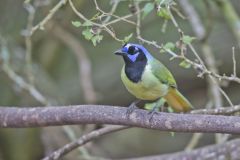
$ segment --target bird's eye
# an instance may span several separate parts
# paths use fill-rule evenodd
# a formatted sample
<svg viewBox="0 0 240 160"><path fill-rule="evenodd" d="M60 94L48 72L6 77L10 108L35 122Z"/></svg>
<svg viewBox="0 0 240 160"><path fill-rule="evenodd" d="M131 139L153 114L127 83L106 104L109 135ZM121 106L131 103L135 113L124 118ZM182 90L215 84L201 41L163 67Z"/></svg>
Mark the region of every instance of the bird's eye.
<svg viewBox="0 0 240 160"><path fill-rule="evenodd" d="M128 53L132 55L136 53L136 48L134 46L130 46L128 49Z"/></svg>

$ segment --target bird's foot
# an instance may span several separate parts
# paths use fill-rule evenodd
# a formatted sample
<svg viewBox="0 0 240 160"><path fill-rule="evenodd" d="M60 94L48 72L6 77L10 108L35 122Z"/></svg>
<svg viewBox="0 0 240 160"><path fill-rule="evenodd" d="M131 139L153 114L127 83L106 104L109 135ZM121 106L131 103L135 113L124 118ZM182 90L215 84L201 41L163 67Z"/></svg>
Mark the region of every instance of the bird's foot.
<svg viewBox="0 0 240 160"><path fill-rule="evenodd" d="M158 106L156 104L151 111L149 111L148 115L149 113L149 121L152 121L152 119L154 115L154 114L158 114L158 110L157 112Z"/></svg>
<svg viewBox="0 0 240 160"><path fill-rule="evenodd" d="M127 112L126 113L128 117L129 117L132 112L136 109L139 108L135 105L141 101L139 100L135 100L137 101L132 102L128 108L127 107Z"/></svg>

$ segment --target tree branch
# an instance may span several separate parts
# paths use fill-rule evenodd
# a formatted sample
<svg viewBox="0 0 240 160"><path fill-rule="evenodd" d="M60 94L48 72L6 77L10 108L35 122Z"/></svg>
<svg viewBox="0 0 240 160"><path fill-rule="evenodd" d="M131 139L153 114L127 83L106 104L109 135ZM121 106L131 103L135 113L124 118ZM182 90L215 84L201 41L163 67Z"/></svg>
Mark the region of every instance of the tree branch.
<svg viewBox="0 0 240 160"><path fill-rule="evenodd" d="M0 107L0 127L11 128L37 127L50 126L63 125L86 124L107 124L122 125L139 127L143 128L156 129L164 131L185 132L195 132L218 133L223 133L240 134L240 117L234 116L210 115L188 114L167 113L159 112L153 116L150 121L150 117L149 112L145 110L137 109L129 116L126 115L127 109L124 107L113 106L93 105L78 105L74 106L50 107L41 108L43 107L28 108L6 107Z"/></svg>
<svg viewBox="0 0 240 160"><path fill-rule="evenodd" d="M192 114L204 114L219 115L232 115L236 113L240 112L240 105L236 105L232 107L223 107L217 108L205 109L193 110L189 112Z"/></svg>
<svg viewBox="0 0 240 160"><path fill-rule="evenodd" d="M153 156L141 157L137 158L123 159L126 160L180 160L178 159L195 160L215 160L224 159L239 160L240 152L240 139L236 139L228 142L216 145L212 145L205 147L201 147L203 148L196 149L190 152L187 151L179 152L171 154L157 155Z"/></svg>
<svg viewBox="0 0 240 160"><path fill-rule="evenodd" d="M93 131L84 135L77 140L73 142L69 143L65 145L61 148L53 152L48 156L42 159L43 160L56 160L60 158L68 153L72 151L78 147L79 147L103 135L104 135L121 130L129 128L130 127L122 126L109 126L96 130Z"/></svg>

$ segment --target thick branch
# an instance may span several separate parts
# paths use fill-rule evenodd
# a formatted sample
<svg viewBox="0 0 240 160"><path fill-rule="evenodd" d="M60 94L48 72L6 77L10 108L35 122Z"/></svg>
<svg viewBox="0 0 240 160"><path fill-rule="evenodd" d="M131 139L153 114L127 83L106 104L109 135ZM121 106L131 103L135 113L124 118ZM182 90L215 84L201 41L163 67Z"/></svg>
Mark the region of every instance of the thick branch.
<svg viewBox="0 0 240 160"><path fill-rule="evenodd" d="M49 126L62 125L85 124L108 124L123 125L162 130L163 131L186 132L197 132L220 133L225 133L240 134L240 117L233 116L211 115L183 114L171 113L167 113L159 112L153 116L151 120L149 120L150 116L148 113L148 111L137 109L129 116L126 115L127 109L124 107L111 106L95 105L80 105L76 106L50 107L21 108L11 107L0 107L0 127L10 128L37 127Z"/></svg>
<svg viewBox="0 0 240 160"><path fill-rule="evenodd" d="M225 160L228 159L235 160L239 160L240 152L240 139L236 139L238 140L233 140L228 142L216 145L212 145L210 146L197 149L194 150L190 152L186 151L169 154L160 155L143 157L138 158L124 159L125 160L178 160L182 159L187 160L217 160L221 159Z"/></svg>

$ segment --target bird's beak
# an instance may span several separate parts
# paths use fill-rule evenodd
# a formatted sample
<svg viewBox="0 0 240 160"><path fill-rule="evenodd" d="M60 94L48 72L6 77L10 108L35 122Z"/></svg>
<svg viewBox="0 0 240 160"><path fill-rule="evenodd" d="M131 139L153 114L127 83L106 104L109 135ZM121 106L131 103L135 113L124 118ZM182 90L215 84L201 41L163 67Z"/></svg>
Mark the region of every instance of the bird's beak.
<svg viewBox="0 0 240 160"><path fill-rule="evenodd" d="M118 50L113 53L117 55L122 55L122 56L126 54L126 53L120 50Z"/></svg>

